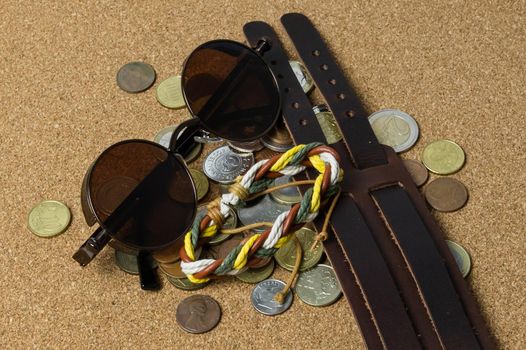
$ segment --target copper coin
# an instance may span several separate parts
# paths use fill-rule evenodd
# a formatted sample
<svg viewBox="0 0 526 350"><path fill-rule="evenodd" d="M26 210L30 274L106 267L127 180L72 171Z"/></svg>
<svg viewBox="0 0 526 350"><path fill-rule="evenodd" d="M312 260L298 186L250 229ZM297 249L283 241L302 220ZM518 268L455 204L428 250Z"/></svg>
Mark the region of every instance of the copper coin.
<svg viewBox="0 0 526 350"><path fill-rule="evenodd" d="M179 253L181 248L184 244L184 236L182 236L172 245L159 251L154 252L152 255L154 259L158 262L162 264L168 264L176 262L180 258Z"/></svg>
<svg viewBox="0 0 526 350"><path fill-rule="evenodd" d="M154 84L156 77L155 71L151 65L141 62L131 62L121 67L117 74L117 85L123 90L130 93L138 93L146 90Z"/></svg>
<svg viewBox="0 0 526 350"><path fill-rule="evenodd" d="M426 167L419 161L415 160L403 160L403 162L406 168L410 174L417 187L421 186L427 181L428 177L428 171Z"/></svg>
<svg viewBox="0 0 526 350"><path fill-rule="evenodd" d="M468 197L468 192L465 186L459 181L452 178L438 178L427 185L425 189L425 197L427 201L432 207L438 211L448 212L455 211L461 208L466 204Z"/></svg>
<svg viewBox="0 0 526 350"><path fill-rule="evenodd" d="M185 274L182 270L180 263L180 261L177 262L168 264L159 264L159 268L162 272L168 276L179 279L188 277Z"/></svg>
<svg viewBox="0 0 526 350"><path fill-rule="evenodd" d="M209 246L205 254L206 257L213 259L223 259L234 249L243 242L245 238L243 234L235 234L229 239L218 245Z"/></svg>
<svg viewBox="0 0 526 350"><path fill-rule="evenodd" d="M219 322L221 315L221 310L218 302L209 296L203 295L193 295L183 300L178 306L176 313L176 319L180 326L186 331L190 333L204 333L214 328Z"/></svg>

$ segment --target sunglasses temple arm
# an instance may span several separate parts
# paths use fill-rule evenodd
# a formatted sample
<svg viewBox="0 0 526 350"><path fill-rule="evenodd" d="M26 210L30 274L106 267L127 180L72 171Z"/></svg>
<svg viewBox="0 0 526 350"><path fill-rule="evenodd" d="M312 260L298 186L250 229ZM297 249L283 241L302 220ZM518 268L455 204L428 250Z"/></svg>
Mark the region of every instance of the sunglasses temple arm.
<svg viewBox="0 0 526 350"><path fill-rule="evenodd" d="M99 227L90 237L78 250L72 257L82 266L86 266L89 262L95 258L95 257L110 240L111 238L109 234L106 230L101 227Z"/></svg>
<svg viewBox="0 0 526 350"><path fill-rule="evenodd" d="M170 151L180 154L185 158L191 150L193 145L195 144L194 137L196 133L200 130L200 123L198 118L192 118L181 123L174 131L171 138L169 147Z"/></svg>
<svg viewBox="0 0 526 350"><path fill-rule="evenodd" d="M155 271L153 265L153 259L150 253L144 251L140 251L137 260L138 264L140 281L141 289L146 290L156 290L160 288L158 276Z"/></svg>

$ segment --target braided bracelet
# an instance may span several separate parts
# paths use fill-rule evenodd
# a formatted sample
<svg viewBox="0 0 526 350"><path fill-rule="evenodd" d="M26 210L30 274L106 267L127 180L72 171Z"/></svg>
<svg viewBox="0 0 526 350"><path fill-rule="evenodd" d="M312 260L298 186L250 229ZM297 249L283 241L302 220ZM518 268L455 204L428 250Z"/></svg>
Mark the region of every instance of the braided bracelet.
<svg viewBox="0 0 526 350"><path fill-rule="evenodd" d="M291 237L291 233L296 231L305 224L312 221L317 217L322 201L338 192L340 183L343 177L343 171L339 165L339 156L335 150L320 143L310 143L303 145L297 145L281 155L277 155L269 159L261 160L255 164L229 188L230 193L224 194L207 207L207 213L196 217L190 231L185 234L184 245L180 250L181 268L191 282L196 283L203 283L216 276L233 275L241 273L250 267L274 255ZM285 175L295 175L311 167L319 173L312 187L305 192L300 203L295 204L291 209L280 214L275 220L272 227L261 233L254 234L236 247L223 259L204 259L198 260L196 253L198 246L218 233L226 218L230 215L229 206L241 206L249 196L266 190L275 178Z"/></svg>

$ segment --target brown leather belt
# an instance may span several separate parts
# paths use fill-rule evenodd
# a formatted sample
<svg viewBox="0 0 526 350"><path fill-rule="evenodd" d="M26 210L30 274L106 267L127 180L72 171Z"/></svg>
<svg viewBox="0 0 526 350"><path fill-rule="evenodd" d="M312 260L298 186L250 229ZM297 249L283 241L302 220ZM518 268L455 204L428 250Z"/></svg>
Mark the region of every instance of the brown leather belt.
<svg viewBox="0 0 526 350"><path fill-rule="evenodd" d="M423 347L433 349L479 349L493 349L494 345L477 305L459 271L438 227L400 159L391 148L379 144L367 119L368 115L317 31L305 16L298 14L288 14L282 17L282 23L320 91L324 96L335 117L344 137L343 141L332 145L341 155L346 177L342 187L342 196L331 218L332 232L324 245L360 327L365 342L369 348L414 349ZM288 59L273 29L264 22L251 22L244 26L245 36L253 47L263 38L272 44L263 57L277 76L283 99L283 116L295 143L326 141L308 101L288 63Z"/></svg>

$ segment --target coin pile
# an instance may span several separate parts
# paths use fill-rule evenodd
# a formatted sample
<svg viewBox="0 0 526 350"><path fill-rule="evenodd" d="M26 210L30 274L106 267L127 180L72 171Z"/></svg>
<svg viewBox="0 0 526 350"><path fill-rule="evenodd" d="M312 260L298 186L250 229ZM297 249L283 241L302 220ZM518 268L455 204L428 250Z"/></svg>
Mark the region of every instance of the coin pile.
<svg viewBox="0 0 526 350"><path fill-rule="evenodd" d="M458 172L463 166L466 158L463 149L456 143L450 140L444 139L434 141L425 147L421 157L422 161L411 159L403 160L404 164L416 185L420 187L426 183L429 177L428 171L434 174L445 176ZM384 109L369 115L369 121L380 143L391 146L397 152L405 152L414 145L418 139L419 133L418 123L407 113L394 109ZM466 203L468 199L468 190L459 180L449 177L440 177L431 181L424 189L424 196L427 202L433 209L443 212L451 212L461 209ZM451 250L464 277L468 275L471 264L465 262L469 260L469 255L459 244L448 241Z"/></svg>

